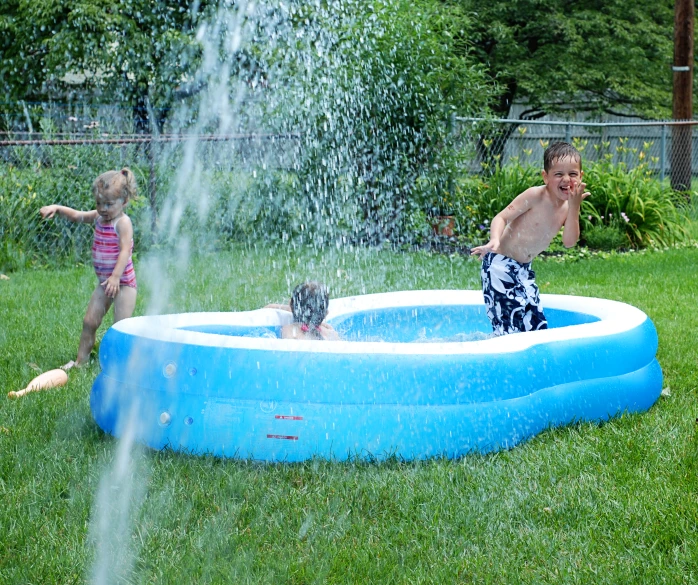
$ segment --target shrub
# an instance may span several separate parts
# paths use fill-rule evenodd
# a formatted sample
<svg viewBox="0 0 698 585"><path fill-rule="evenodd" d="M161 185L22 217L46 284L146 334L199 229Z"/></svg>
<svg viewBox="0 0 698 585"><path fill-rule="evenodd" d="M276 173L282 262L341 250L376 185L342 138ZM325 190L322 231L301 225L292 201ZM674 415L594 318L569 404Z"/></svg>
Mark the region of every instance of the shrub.
<svg viewBox="0 0 698 585"><path fill-rule="evenodd" d="M683 225L684 221L680 209L684 201L683 196L657 180L644 164L629 170L624 163L613 164L605 161L592 164L583 177L591 194L583 203L581 219L582 227L582 236L586 239L586 232L595 225L614 226L625 233L631 246L635 248L640 248L656 245L665 246L685 240L688 235Z"/></svg>
<svg viewBox="0 0 698 585"><path fill-rule="evenodd" d="M20 164L0 163L0 270L10 271L19 269L35 263L85 262L89 260L92 232L89 227L72 223L60 218L50 221L42 220L38 210L45 205L57 203L79 209L94 209L94 201L91 189L92 181L103 171L121 167L124 161L111 159L102 152L93 152L92 157L78 153L79 146L72 157L70 165L51 166L47 161L53 160L52 152L36 151L33 155L18 148ZM139 198L129 203L127 211L133 222L138 249L143 249L142 231L147 228L148 210L145 179L147 175L135 165L130 165L136 176L141 194Z"/></svg>
<svg viewBox="0 0 698 585"><path fill-rule="evenodd" d="M475 245L489 238L489 222L501 211L520 193L531 186L541 183L540 168L515 161L507 166L497 166L490 174L466 176L460 179L455 185L453 199L453 207L456 218L456 232L469 243Z"/></svg>
<svg viewBox="0 0 698 585"><path fill-rule="evenodd" d="M684 214L687 219L687 226L688 236L691 241L698 241L698 192L694 191L688 194L688 201L684 210Z"/></svg>
<svg viewBox="0 0 698 585"><path fill-rule="evenodd" d="M284 67L274 68L264 102L269 109L268 123L281 132L301 131L304 137L297 164L301 196L320 216L310 224L330 238L339 235L338 226L346 226L345 235L362 242L400 241L417 207L422 207L424 193L443 193L461 155L448 124L454 114L471 115L482 111L491 91L482 69L468 53L469 15L456 4L427 0L382 0L375 2L351 1L339 3L289 2L289 19L301 28L279 42L288 43L276 49L284 60ZM327 225L325 214L330 214L335 222ZM273 57L263 59L273 64Z"/></svg>
<svg viewBox="0 0 698 585"><path fill-rule="evenodd" d="M610 225L599 224L588 226L584 231L583 242L590 248L597 250L608 251L617 250L628 247L630 242L624 229L616 224Z"/></svg>
<svg viewBox="0 0 698 585"><path fill-rule="evenodd" d="M656 245L665 246L685 240L688 235L681 210L684 197L655 179L644 163L628 171L624 163L613 164L604 161L589 164L583 177L592 195L583 201L580 217L581 239L590 246L605 250L629 247L640 248ZM456 228L458 233L470 243L478 243L488 238L489 221L516 196L530 186L542 183L540 168L515 161L512 165L498 166L488 175L466 176L458 182L455 192Z"/></svg>

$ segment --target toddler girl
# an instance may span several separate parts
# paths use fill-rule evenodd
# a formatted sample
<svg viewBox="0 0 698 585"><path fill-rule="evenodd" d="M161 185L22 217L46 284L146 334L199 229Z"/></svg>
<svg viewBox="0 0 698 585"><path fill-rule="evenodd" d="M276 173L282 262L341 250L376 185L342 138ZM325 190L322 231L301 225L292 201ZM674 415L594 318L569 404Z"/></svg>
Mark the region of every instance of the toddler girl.
<svg viewBox="0 0 698 585"><path fill-rule="evenodd" d="M95 229L92 250L92 258L98 282L88 304L76 360L61 366L65 370L85 364L95 343L96 332L109 308L114 304L114 322L133 316L136 300L136 278L132 260L133 238L133 228L131 220L124 212L124 208L136 192L135 177L130 169L125 168L120 171L108 171L97 177L92 186L96 209L89 211L80 211L61 205L42 206L40 213L43 218L51 218L58 214L73 222L94 223Z"/></svg>

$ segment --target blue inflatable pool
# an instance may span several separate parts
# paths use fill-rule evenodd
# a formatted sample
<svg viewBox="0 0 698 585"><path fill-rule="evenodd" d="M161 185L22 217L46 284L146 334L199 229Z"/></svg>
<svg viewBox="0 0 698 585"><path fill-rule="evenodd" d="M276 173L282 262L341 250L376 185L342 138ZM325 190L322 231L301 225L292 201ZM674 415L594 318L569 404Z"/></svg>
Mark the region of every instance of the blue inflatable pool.
<svg viewBox="0 0 698 585"><path fill-rule="evenodd" d="M480 291L402 291L331 300L328 318L344 339L338 342L282 340L278 337L281 326L290 320L290 312L267 309L236 313L199 313L138 317L121 321L109 329L100 345L101 372L91 390L91 410L99 427L120 437L131 424L137 440L155 449L169 448L190 453L273 461L300 461L316 456L337 459L360 457L383 459L392 455L407 459L439 456L452 457L509 448L549 427L580 421L601 421L624 412L645 411L660 397L663 375L656 359L657 337L654 325L642 311L626 304L603 299L555 295L541 295L550 325L548 330L492 338Z"/></svg>

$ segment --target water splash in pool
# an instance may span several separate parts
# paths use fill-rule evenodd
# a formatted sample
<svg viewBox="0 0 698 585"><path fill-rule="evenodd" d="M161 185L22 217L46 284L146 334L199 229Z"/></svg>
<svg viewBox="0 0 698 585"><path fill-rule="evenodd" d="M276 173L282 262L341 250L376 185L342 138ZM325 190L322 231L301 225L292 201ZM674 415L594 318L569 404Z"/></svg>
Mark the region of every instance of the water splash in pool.
<svg viewBox="0 0 698 585"><path fill-rule="evenodd" d="M156 248L140 260L139 281L148 298L145 314L201 310L254 308L240 304L259 297L253 292L260 278L270 272L281 285L267 283L260 286L289 291L302 279L337 273L335 297L346 287L353 293L371 292L385 286L392 269L363 245L400 244L411 214L417 212L411 192L418 188L443 188L448 176L439 172L453 151L439 151L435 145L445 144L448 137L422 122L419 112L451 114L457 103L441 101L440 89L420 82L428 72L428 61L418 58L429 53L420 35L403 34L405 28L428 24L402 21L398 0L366 3L361 0L332 0L328 2L222 2L215 14L199 16L192 51L181 58L197 64L186 79L177 80L187 95L172 112L163 137L156 143L160 196ZM108 582L115 567L127 574L133 554L110 552L109 527L117 527L118 542L125 543L129 527L120 519L133 514L132 495L142 489L141 479L129 471L132 428L120 442L112 471L105 475L93 518L98 552L93 574L96 582ZM220 282L187 280L203 278L191 267L200 252L227 247L233 242L249 249L249 261L238 274L222 271L212 277ZM417 279L428 280L429 273L410 269L409 259L402 259L401 279L390 286L412 289ZM216 290L194 304L185 291L193 285ZM353 264L372 267L356 278L343 264L345 254ZM121 506L115 515L108 495L113 487ZM135 354L129 368L136 372L145 366ZM270 242L285 246L266 251ZM473 102L479 93L473 85Z"/></svg>

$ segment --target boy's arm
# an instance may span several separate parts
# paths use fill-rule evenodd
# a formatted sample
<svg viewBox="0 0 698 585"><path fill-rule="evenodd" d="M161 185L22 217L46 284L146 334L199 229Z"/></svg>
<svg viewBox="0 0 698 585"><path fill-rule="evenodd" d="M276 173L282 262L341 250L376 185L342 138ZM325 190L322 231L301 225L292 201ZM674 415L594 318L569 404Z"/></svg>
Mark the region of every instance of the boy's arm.
<svg viewBox="0 0 698 585"><path fill-rule="evenodd" d="M43 206L40 210L41 217L45 219L54 217L57 214L62 216L72 222L93 223L98 215L96 210L84 211L76 210L66 206L58 205L54 205Z"/></svg>
<svg viewBox="0 0 698 585"><path fill-rule="evenodd" d="M340 336L337 332L330 324L323 322L320 326L322 330L323 336L324 339L329 341L340 340Z"/></svg>
<svg viewBox="0 0 698 585"><path fill-rule="evenodd" d="M570 248L576 245L580 235L579 218L581 203L584 199L590 195L589 191L585 191L586 185L583 181L573 186L568 202L568 209L567 216L563 225L563 229L562 242L565 247Z"/></svg>
<svg viewBox="0 0 698 585"><path fill-rule="evenodd" d="M279 304L271 303L266 305L262 308L267 308L281 310L291 312L291 309L289 305L283 304Z"/></svg>
<svg viewBox="0 0 698 585"><path fill-rule="evenodd" d="M490 228L490 239L488 243L482 246L473 247L470 255L477 255L481 257L490 252L498 253L500 246L500 241L506 226L518 217L530 209L535 198L539 196L535 188L530 188L519 195L503 210L492 220Z"/></svg>
<svg viewBox="0 0 698 585"><path fill-rule="evenodd" d="M117 233L119 237L119 254L115 266L111 275L101 284L104 288L106 296L114 298L118 293L120 289L120 280L128 262L130 256L133 233L132 221L125 215L119 220Z"/></svg>

